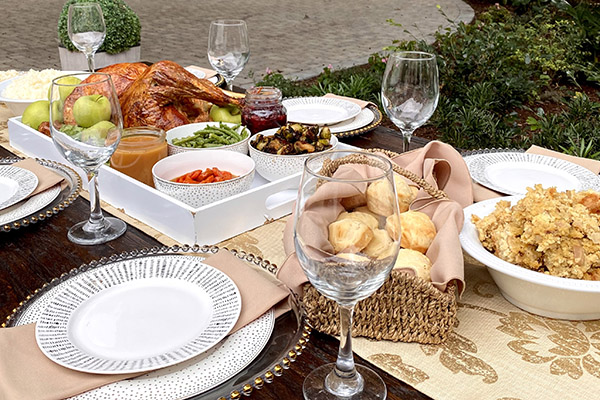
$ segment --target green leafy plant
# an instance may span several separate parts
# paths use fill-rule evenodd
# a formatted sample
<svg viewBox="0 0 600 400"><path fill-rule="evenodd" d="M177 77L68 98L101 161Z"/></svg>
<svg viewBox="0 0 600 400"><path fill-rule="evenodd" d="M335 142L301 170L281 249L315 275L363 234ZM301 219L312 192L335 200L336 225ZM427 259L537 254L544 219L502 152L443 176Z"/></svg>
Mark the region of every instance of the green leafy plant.
<svg viewBox="0 0 600 400"><path fill-rule="evenodd" d="M100 5L102 9L106 26L106 39L98 51L104 51L110 54L120 53L140 44L141 36L141 27L139 18L135 12L122 0L96 0ZM67 49L73 51L77 50L70 40L68 34L68 9L70 4L89 2L89 0L68 0L64 5L58 21L58 34L60 42Z"/></svg>

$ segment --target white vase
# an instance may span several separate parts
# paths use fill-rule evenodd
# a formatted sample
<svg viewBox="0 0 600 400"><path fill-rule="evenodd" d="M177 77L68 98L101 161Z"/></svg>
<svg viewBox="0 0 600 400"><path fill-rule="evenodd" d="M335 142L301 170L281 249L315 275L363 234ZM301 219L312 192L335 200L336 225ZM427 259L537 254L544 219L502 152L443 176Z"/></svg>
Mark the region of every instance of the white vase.
<svg viewBox="0 0 600 400"><path fill-rule="evenodd" d="M95 54L94 61L96 70L113 64L127 62L140 62L141 46L135 46L123 52L115 54L109 54L105 52L99 52ZM73 52L63 47L58 47L61 65L61 69L67 71L88 71L88 66L85 55L81 52Z"/></svg>

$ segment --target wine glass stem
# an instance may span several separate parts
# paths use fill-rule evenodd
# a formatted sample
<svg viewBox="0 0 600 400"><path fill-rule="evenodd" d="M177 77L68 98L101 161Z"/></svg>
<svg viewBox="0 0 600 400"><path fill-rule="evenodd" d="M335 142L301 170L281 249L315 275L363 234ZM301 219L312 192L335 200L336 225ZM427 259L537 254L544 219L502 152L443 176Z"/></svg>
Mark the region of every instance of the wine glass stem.
<svg viewBox="0 0 600 400"><path fill-rule="evenodd" d="M104 219L102 211L97 181L97 171L92 171L87 173L88 180L89 184L88 186L90 206L90 216L84 230L92 231L96 231L104 229Z"/></svg>
<svg viewBox="0 0 600 400"><path fill-rule="evenodd" d="M229 79L231 80L226 80L226 86L227 90L232 91L233 91L233 79Z"/></svg>
<svg viewBox="0 0 600 400"><path fill-rule="evenodd" d="M94 53L93 52L89 53L85 53L88 65L89 72L93 72L95 71L94 58Z"/></svg>
<svg viewBox="0 0 600 400"><path fill-rule="evenodd" d="M364 381L360 374L357 373L353 357L351 335L354 304L346 305L339 304L340 316L340 345L334 370L327 376L325 384L326 388L331 392L341 397L348 397L362 391Z"/></svg>
<svg viewBox="0 0 600 400"><path fill-rule="evenodd" d="M413 131L402 131L402 152L407 152L409 149Z"/></svg>

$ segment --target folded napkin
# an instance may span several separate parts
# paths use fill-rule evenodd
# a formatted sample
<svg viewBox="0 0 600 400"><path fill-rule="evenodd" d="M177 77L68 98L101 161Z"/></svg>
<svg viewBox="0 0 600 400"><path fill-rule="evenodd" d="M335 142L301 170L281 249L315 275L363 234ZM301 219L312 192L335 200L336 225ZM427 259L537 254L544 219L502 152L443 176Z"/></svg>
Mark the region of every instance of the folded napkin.
<svg viewBox="0 0 600 400"><path fill-rule="evenodd" d="M203 72L207 75L203 78L205 79L209 79L212 77L216 76L218 73L215 71L211 69L203 68L198 66L192 65L191 65L187 68L198 70Z"/></svg>
<svg viewBox="0 0 600 400"><path fill-rule="evenodd" d="M38 180L38 184L36 188L28 197L35 195L44 191L54 186L59 183L63 182L64 178L60 175L38 163L35 159L28 158L12 164L13 166L22 168L28 170L32 172L37 176Z"/></svg>
<svg viewBox="0 0 600 400"><path fill-rule="evenodd" d="M563 154L559 152L533 145L525 152L527 153L543 155L565 160L581 166L588 169L596 174L600 174L600 161L579 157ZM472 181L474 201L477 202L498 197L504 196L506 195L487 188L473 181Z"/></svg>
<svg viewBox="0 0 600 400"><path fill-rule="evenodd" d="M450 281L456 282L461 294L464 288L464 260L458 236L464 221L463 207L472 203L471 180L465 162L457 151L452 146L435 141L422 148L397 156L391 160L400 166L416 174L437 188L445 191L451 198L443 200L434 199L422 189L410 208L426 213L436 226L437 234L426 254L432 262L431 276L433 285L443 292ZM297 293L301 293L303 284L308 281L296 257L293 238L294 216L287 221L284 233L284 249L288 257L279 270L277 277ZM310 217L315 221L315 232L314 236L315 246L327 250L327 245L322 241L327 239L327 225L336 218L342 208L324 207L313 211L318 215ZM413 269L405 269L407 273L415 274Z"/></svg>
<svg viewBox="0 0 600 400"><path fill-rule="evenodd" d="M376 105L372 102L363 100L344 96L342 96L330 93L328 93L322 97L329 98L333 98L350 101L360 106L362 110L363 109L369 105Z"/></svg>
<svg viewBox="0 0 600 400"><path fill-rule="evenodd" d="M61 366L48 359L37 346L35 336L35 323L17 327L0 329L0 399L13 400L63 399L117 381L141 375L144 373L106 375L86 373L72 370ZM227 251L222 251L207 258L204 262L226 273L236 284L240 291L242 302L242 310L239 318L231 333L251 322L288 297L289 291L283 285L279 285L248 266Z"/></svg>

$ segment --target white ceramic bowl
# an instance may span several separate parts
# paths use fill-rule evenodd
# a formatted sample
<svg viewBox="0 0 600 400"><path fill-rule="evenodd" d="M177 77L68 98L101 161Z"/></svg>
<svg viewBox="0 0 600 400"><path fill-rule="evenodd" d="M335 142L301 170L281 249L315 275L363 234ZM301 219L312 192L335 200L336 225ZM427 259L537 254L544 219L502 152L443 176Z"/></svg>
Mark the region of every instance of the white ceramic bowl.
<svg viewBox="0 0 600 400"><path fill-rule="evenodd" d="M600 281L589 281L557 277L541 273L512 264L497 257L485 249L479 241L476 227L471 222L471 214L483 217L491 213L499 200L509 200L514 205L522 196L511 196L479 202L464 209L465 221L460 236L460 241L463 248L468 254L488 267L489 272L503 295L508 301L521 308L532 313L553 318L575 320L592 320L600 318Z"/></svg>
<svg viewBox="0 0 600 400"><path fill-rule="evenodd" d="M239 152L245 155L248 154L248 143L250 136L250 131L242 125L235 131L240 134L246 132L246 136L242 141L229 145L225 145L217 147L201 148L191 148L173 145L172 142L175 139L191 136L196 132L205 128L208 126L219 126L220 122L203 122L201 123L193 123L181 126L171 129L166 132L166 137L168 145L168 149L169 155L190 151L221 150L227 150ZM227 123L222 123L230 127L235 127L237 124Z"/></svg>
<svg viewBox="0 0 600 400"><path fill-rule="evenodd" d="M177 199L195 208L238 194L249 189L253 181L255 170L255 163L251 158L238 152L223 150L216 150L203 152L188 152L180 153L166 157L155 164L152 169L153 178L156 189ZM170 180L198 169L203 169L216 167L223 171L228 171L237 177L227 181L202 184L193 184L177 183Z"/></svg>
<svg viewBox="0 0 600 400"><path fill-rule="evenodd" d="M249 149L250 155L256 164L256 170L261 176L270 181L274 181L299 172L302 172L305 159L313 153L302 154L298 155L281 155L273 154L257 150L251 144L259 133L264 136L269 136L274 135L278 128L275 128L263 131L256 134L251 137L249 143ZM338 138L332 135L330 141L331 147L323 152L328 152L334 150L338 144Z"/></svg>
<svg viewBox="0 0 600 400"><path fill-rule="evenodd" d="M20 78L22 76L17 76L0 82L0 102L4 102L12 112L14 116L18 116L22 115L25 109L31 104L36 101L41 100L49 100L45 97L40 99L17 99L4 97L3 93L6 88L15 80ZM80 73L82 71L62 71L62 74L65 75L76 73Z"/></svg>

